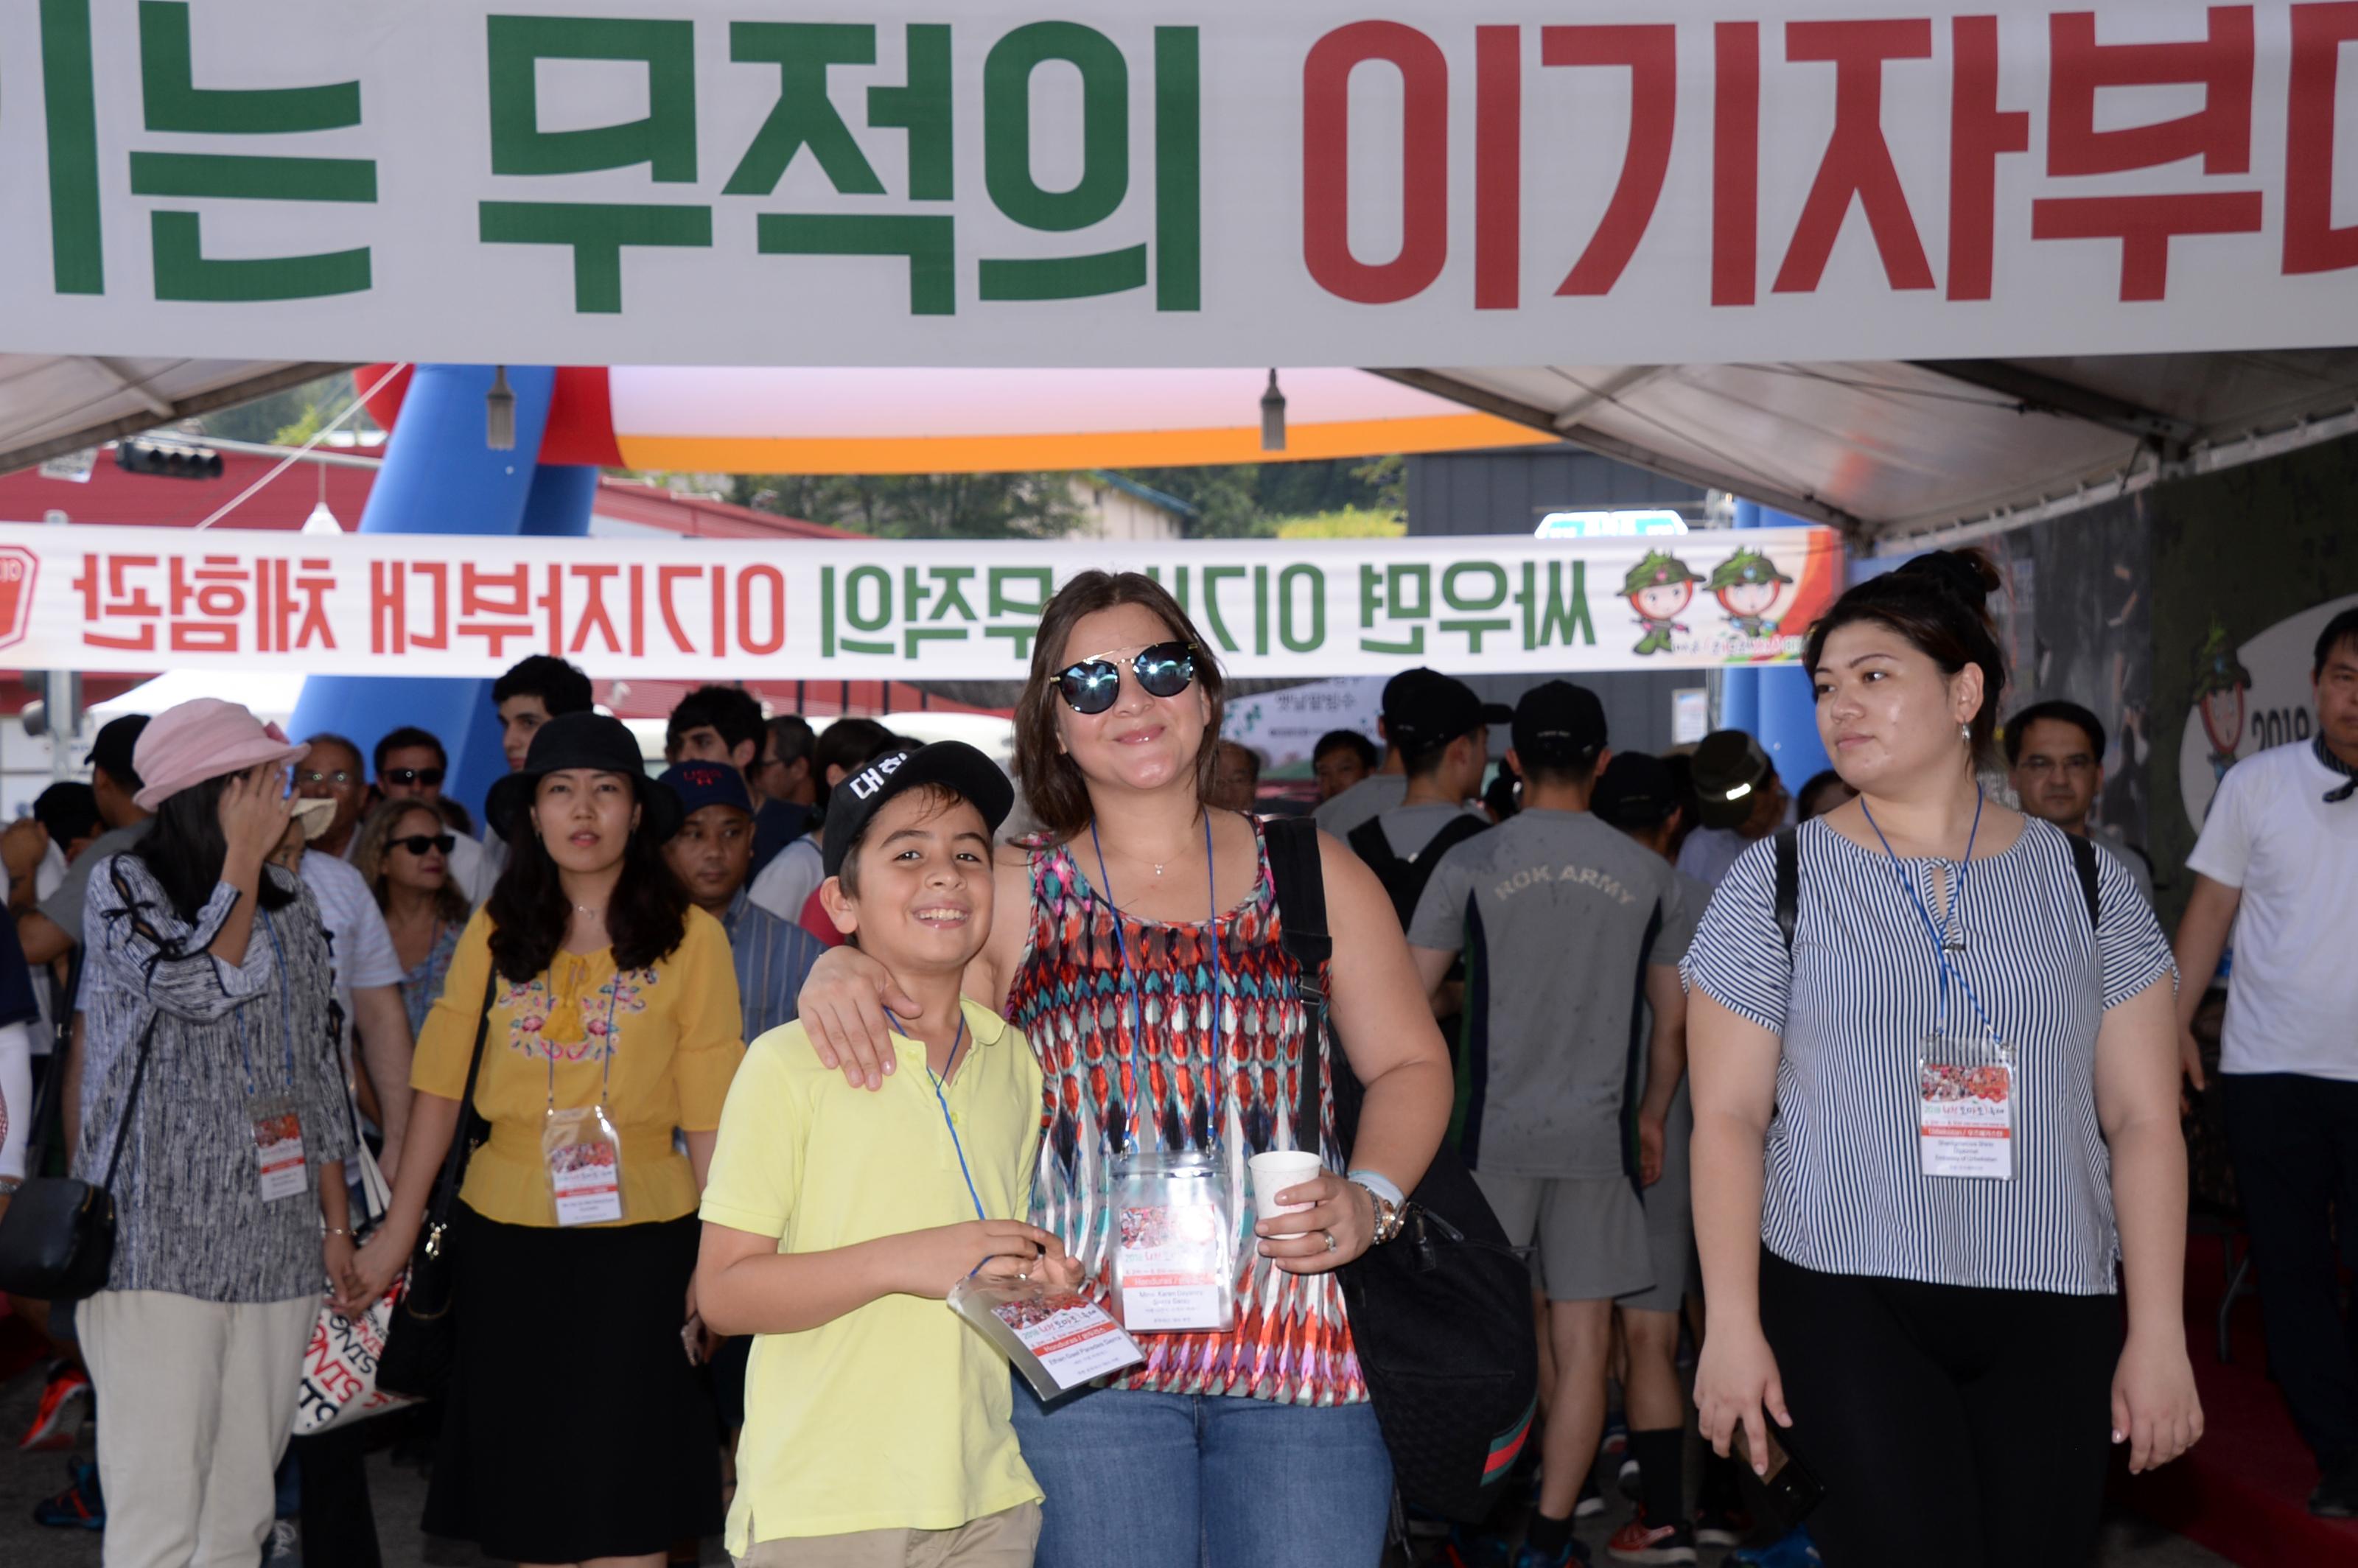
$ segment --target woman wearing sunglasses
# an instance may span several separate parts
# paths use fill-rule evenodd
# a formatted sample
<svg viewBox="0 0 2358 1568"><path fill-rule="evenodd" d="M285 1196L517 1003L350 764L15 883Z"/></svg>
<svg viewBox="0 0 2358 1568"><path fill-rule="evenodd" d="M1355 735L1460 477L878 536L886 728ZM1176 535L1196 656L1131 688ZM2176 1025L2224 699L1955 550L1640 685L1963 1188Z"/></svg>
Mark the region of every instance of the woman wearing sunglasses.
<svg viewBox="0 0 2358 1568"><path fill-rule="evenodd" d="M370 886L392 936L396 957L403 968L402 993L413 1036L419 1031L438 997L472 909L452 878L450 860L457 839L433 806L417 799L397 799L382 804L364 821L355 851L355 865Z"/></svg>
<svg viewBox="0 0 2358 1568"><path fill-rule="evenodd" d="M1330 1098L1322 1095L1321 1174L1285 1190L1308 1210L1257 1232L1242 1167L1254 1152L1293 1145L1290 1090L1309 1045L1257 822L1203 804L1220 725L1222 675L1184 611L1146 576L1088 571L1066 585L1046 608L1017 717L1017 769L1042 835L1001 850L990 943L968 968L965 989L1017 1021L1042 1059L1048 1105L1032 1216L1087 1264L1092 1294L1115 1301L1149 1359L1107 1387L1045 1411L1019 1382L1013 1422L1045 1499L1041 1568L1194 1568L1284 1563L1292 1568L1365 1568L1381 1554L1391 1490L1390 1460L1369 1405L1335 1271L1390 1232L1400 1193L1415 1187L1444 1133L1452 1100L1446 1056L1381 884L1338 842L1320 840L1334 955L1326 982L1336 1028L1367 1096L1347 1177L1334 1149ZM847 946L822 957L802 992L801 1015L823 1057L874 1087L887 1061L885 1008L912 1009L872 961ZM1205 1196L1226 1234L1217 1276L1183 1240L1174 1274L1141 1269L1166 1239L1138 1216L1178 1217L1185 1238L1189 1193Z"/></svg>

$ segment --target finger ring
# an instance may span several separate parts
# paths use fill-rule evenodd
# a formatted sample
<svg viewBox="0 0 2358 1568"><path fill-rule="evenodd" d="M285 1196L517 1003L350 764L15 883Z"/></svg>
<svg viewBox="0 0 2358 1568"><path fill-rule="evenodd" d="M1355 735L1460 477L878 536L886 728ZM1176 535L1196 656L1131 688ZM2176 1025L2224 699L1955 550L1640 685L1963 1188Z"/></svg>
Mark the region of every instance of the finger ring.
<svg viewBox="0 0 2358 1568"><path fill-rule="evenodd" d="M1328 1252L1333 1252L1338 1249L1338 1242L1335 1234L1331 1230L1325 1233L1325 1248Z"/></svg>

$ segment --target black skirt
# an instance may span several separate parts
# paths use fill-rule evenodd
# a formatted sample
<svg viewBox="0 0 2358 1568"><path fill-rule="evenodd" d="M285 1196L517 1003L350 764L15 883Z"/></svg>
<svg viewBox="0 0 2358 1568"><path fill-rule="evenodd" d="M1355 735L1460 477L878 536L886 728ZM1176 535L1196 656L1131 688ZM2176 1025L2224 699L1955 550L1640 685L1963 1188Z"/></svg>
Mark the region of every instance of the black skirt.
<svg viewBox="0 0 2358 1568"><path fill-rule="evenodd" d="M461 1206L454 1236L458 1357L424 1517L427 1533L477 1543L490 1556L533 1563L661 1552L678 1541L719 1533L723 1520L719 1456L709 1383L683 1350L684 1302L698 1249L699 1223L694 1215L665 1222L578 1231L501 1224Z"/></svg>

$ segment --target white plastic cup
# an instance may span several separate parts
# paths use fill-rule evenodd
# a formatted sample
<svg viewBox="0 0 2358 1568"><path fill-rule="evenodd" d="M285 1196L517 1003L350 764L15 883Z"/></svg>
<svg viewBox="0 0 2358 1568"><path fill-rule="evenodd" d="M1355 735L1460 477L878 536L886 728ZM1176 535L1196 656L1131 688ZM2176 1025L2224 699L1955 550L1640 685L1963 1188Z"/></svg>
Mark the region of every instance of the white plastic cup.
<svg viewBox="0 0 2358 1568"><path fill-rule="evenodd" d="M1249 1162L1257 1218L1265 1222L1284 1215L1307 1211L1314 1206L1301 1203L1280 1205L1276 1200L1277 1195L1312 1181L1323 1173L1323 1165L1317 1154L1305 1151L1273 1151L1254 1155ZM1299 1229L1287 1234L1301 1234Z"/></svg>

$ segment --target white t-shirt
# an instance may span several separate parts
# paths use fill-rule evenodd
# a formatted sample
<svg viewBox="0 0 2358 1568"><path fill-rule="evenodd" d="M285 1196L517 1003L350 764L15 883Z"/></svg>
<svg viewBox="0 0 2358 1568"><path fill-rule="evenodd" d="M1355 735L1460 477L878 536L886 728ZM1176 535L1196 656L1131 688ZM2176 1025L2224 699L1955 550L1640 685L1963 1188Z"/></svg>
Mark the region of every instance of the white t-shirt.
<svg viewBox="0 0 2358 1568"><path fill-rule="evenodd" d="M806 903L825 879L823 857L817 841L806 835L798 838L775 855L748 886L750 901L791 925L799 925Z"/></svg>
<svg viewBox="0 0 2358 1568"><path fill-rule="evenodd" d="M2260 752L2236 764L2221 783L2189 867L2243 895L2233 932L2234 959L2223 1032L2222 1071L2230 1074L2288 1073L2358 1082L2358 963L2353 963L2353 932L2358 930L2358 799L2327 805L2322 796L2347 781L2318 762L2308 741Z"/></svg>
<svg viewBox="0 0 2358 1568"><path fill-rule="evenodd" d="M359 989L399 984L405 976L387 927L367 884L355 869L334 856L307 851L300 861L299 873L317 901L330 938L331 967L337 1000L345 1019L343 1044L349 1060L352 1039L353 991Z"/></svg>

